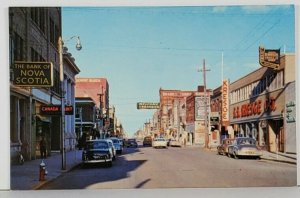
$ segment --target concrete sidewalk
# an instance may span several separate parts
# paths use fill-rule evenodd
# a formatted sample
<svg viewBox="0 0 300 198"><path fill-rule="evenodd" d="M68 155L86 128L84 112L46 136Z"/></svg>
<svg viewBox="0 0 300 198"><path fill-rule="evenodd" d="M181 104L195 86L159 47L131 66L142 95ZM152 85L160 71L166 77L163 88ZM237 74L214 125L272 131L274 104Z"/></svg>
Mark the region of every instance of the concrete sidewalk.
<svg viewBox="0 0 300 198"><path fill-rule="evenodd" d="M66 170L62 170L62 155L59 153L52 153L51 156L47 157L44 161L46 165L46 170L48 171L48 175L45 176L45 181L39 181L39 166L42 161L41 159L31 160L32 161L27 161L22 165L11 165L11 190L34 190L39 188L46 183L53 180L62 174L62 173L70 171L73 168L81 163L82 150L75 150L66 152Z"/></svg>
<svg viewBox="0 0 300 198"><path fill-rule="evenodd" d="M279 152L277 153L278 152L273 152L263 151L263 154L261 158L262 159L273 161L282 162L282 163L297 164L297 155L295 154L291 154Z"/></svg>
<svg viewBox="0 0 300 198"><path fill-rule="evenodd" d="M297 155L295 154L291 154L279 152L271 152L263 150L263 156L262 154L261 159L266 160L278 162L293 164L297 165ZM217 148L212 148L208 149L204 149L213 152L217 152Z"/></svg>

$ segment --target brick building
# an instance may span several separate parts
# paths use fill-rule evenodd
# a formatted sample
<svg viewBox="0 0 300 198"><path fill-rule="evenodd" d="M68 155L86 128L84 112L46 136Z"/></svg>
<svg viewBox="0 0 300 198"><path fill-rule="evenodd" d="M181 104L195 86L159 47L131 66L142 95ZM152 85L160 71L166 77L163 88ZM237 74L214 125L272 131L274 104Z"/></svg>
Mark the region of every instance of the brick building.
<svg viewBox="0 0 300 198"><path fill-rule="evenodd" d="M76 83L75 90L76 88L75 97L78 98L91 98L94 102L96 105L96 110L97 118L96 120L97 124L96 128L99 132L101 137L108 133L108 130L110 126L109 111L109 86L108 82L106 78L76 78Z"/></svg>

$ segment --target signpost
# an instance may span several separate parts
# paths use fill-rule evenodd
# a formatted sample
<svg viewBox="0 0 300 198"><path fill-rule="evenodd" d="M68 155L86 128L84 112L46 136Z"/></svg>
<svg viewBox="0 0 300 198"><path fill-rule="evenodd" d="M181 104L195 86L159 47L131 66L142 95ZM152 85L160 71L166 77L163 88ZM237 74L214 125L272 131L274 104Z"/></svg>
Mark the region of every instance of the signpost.
<svg viewBox="0 0 300 198"><path fill-rule="evenodd" d="M280 49L265 49L264 47L260 46L259 49L259 61L260 65L264 67L268 67L274 69L274 70L278 70L280 65Z"/></svg>
<svg viewBox="0 0 300 198"><path fill-rule="evenodd" d="M13 80L13 84L17 86L30 87L52 87L53 85L53 66L51 62L31 62L15 61L13 65L13 73L14 77Z"/></svg>
<svg viewBox="0 0 300 198"><path fill-rule="evenodd" d="M160 103L156 103L144 102L138 102L137 105L137 109L159 109L160 107Z"/></svg>

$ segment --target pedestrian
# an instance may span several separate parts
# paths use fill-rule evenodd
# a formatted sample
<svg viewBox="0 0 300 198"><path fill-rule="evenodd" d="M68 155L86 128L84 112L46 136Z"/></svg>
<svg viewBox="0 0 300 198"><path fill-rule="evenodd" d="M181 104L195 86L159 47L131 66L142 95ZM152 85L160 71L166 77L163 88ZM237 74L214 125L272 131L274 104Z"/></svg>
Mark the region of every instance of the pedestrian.
<svg viewBox="0 0 300 198"><path fill-rule="evenodd" d="M44 137L44 135L40 141L40 150L41 158L44 159L46 158L46 142Z"/></svg>

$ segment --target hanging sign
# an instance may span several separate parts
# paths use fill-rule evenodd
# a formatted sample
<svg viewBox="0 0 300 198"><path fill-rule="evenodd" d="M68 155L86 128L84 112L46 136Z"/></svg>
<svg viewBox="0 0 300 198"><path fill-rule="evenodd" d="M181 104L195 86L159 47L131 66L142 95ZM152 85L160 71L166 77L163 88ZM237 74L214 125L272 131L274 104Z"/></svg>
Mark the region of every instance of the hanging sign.
<svg viewBox="0 0 300 198"><path fill-rule="evenodd" d="M30 87L52 87L53 85L53 66L51 62L29 62L15 61L13 65L13 84L17 86Z"/></svg>
<svg viewBox="0 0 300 198"><path fill-rule="evenodd" d="M159 109L160 107L160 103L146 102L140 102L138 103L137 104L137 109Z"/></svg>
<svg viewBox="0 0 300 198"><path fill-rule="evenodd" d="M264 47L260 46L259 49L259 61L260 65L264 67L268 67L274 69L274 70L278 70L280 65L280 49L265 49Z"/></svg>
<svg viewBox="0 0 300 198"><path fill-rule="evenodd" d="M223 80L222 87L222 110L221 112L222 122L228 122L229 120L229 80L227 79L225 80Z"/></svg>

